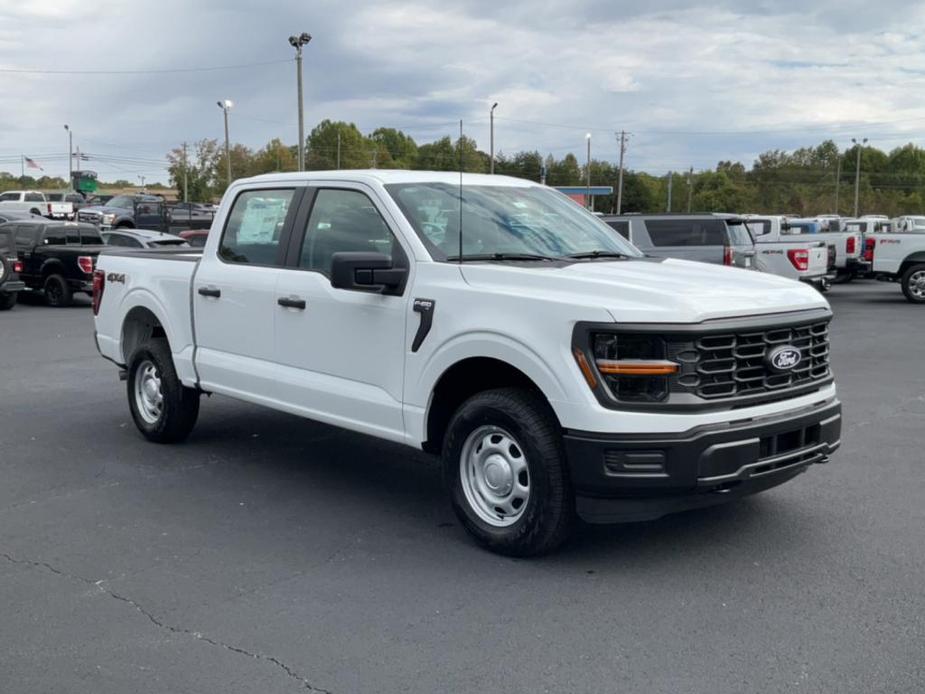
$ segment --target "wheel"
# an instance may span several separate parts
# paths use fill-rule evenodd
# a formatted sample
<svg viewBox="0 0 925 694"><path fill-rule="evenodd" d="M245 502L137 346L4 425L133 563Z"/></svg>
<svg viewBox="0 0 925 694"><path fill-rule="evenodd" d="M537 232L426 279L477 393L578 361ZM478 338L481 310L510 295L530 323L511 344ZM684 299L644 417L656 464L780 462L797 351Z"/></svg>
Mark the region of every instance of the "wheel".
<svg viewBox="0 0 925 694"><path fill-rule="evenodd" d="M917 264L909 268L903 275L901 281L902 290L907 300L913 303L925 303L925 264Z"/></svg>
<svg viewBox="0 0 925 694"><path fill-rule="evenodd" d="M444 477L455 513L465 528L480 545L499 553L514 556L530 556L552 551L567 539L573 522L575 502L568 475L559 426L547 402L539 395L527 390L507 388L482 392L470 398L453 415L444 441L443 460Z"/></svg>
<svg viewBox="0 0 925 694"><path fill-rule="evenodd" d="M41 212L36 208L34 208L30 210L30 214L38 216L41 216Z"/></svg>
<svg viewBox="0 0 925 694"><path fill-rule="evenodd" d="M164 338L155 338L139 346L130 358L128 366L127 391L130 410L137 428L148 440L159 443L172 443L181 441L187 437L195 425L199 410L199 391L183 386L177 376L168 343Z"/></svg>
<svg viewBox="0 0 925 694"><path fill-rule="evenodd" d="M18 294L17 292L0 292L0 310L9 310L13 308L17 302Z"/></svg>
<svg viewBox="0 0 925 694"><path fill-rule="evenodd" d="M72 305L73 294L66 281L61 275L53 274L47 277L44 284L44 292L47 305L54 307L66 307Z"/></svg>

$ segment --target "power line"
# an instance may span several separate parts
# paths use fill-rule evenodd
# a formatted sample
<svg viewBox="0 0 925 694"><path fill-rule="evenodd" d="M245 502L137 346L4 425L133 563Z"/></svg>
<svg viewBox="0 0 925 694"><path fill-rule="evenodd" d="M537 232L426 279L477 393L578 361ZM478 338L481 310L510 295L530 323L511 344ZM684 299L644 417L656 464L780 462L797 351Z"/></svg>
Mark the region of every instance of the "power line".
<svg viewBox="0 0 925 694"><path fill-rule="evenodd" d="M126 75L191 73L243 69L293 62L292 59L279 60L259 62L255 63L204 67L127 70L55 70L32 68L0 68L0 73L25 74L68 75Z"/></svg>

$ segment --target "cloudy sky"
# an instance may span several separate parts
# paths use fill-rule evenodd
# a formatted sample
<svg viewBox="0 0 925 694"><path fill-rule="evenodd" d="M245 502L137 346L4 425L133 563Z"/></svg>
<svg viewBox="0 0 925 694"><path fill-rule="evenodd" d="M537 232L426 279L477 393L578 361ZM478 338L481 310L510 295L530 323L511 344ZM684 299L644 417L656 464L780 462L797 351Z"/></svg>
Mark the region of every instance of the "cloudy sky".
<svg viewBox="0 0 925 694"><path fill-rule="evenodd" d="M488 108L497 100L496 148L505 151L533 149L560 156L571 150L583 158L586 131L591 133L594 158L617 158L616 130L630 131L627 166L652 172L711 167L724 158L749 162L761 151L815 144L829 136L844 148L858 135L885 149L920 138L925 126L925 3L839 0L721 1L696 5L678 0L537 0L418 2L399 0L276 0L272 3L231 0L132 2L113 0L0 0L0 169L18 173L20 153L34 158L51 174L67 172L65 122L102 178L163 179L163 154L181 142L224 137L217 99L232 98L231 139L257 148L276 136L296 142L295 69L287 36L306 30L315 37L305 52L306 130L323 118L353 120L366 133L378 126L400 127L422 142L457 132L459 118L484 150L488 148Z"/></svg>

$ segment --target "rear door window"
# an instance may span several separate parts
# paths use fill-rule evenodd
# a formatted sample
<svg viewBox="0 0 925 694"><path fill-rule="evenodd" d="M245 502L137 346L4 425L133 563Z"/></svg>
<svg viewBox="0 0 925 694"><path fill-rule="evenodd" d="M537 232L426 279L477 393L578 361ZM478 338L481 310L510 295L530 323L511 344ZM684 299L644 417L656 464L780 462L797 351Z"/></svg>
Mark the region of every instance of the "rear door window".
<svg viewBox="0 0 925 694"><path fill-rule="evenodd" d="M59 226L46 228L42 238L42 243L45 245L64 245L67 241L67 237L63 228Z"/></svg>
<svg viewBox="0 0 925 694"><path fill-rule="evenodd" d="M103 244L103 240L99 231L94 229L86 228L80 228L80 242L85 245L99 245Z"/></svg>
<svg viewBox="0 0 925 694"><path fill-rule="evenodd" d="M722 219L667 219L665 220L646 220L645 225L654 246L725 246L726 224Z"/></svg>
<svg viewBox="0 0 925 694"><path fill-rule="evenodd" d="M43 194L33 193L26 193L24 197L24 201L29 202L45 202Z"/></svg>
<svg viewBox="0 0 925 694"><path fill-rule="evenodd" d="M229 263L261 265L277 265L280 253L280 242L290 209L290 204L295 193L295 189L264 189L243 192L237 196L230 212L222 237L218 254L222 260Z"/></svg>
<svg viewBox="0 0 925 694"><path fill-rule="evenodd" d="M66 236L67 244L72 245L80 245L81 241L80 232L78 228L74 227L68 227L65 232Z"/></svg>

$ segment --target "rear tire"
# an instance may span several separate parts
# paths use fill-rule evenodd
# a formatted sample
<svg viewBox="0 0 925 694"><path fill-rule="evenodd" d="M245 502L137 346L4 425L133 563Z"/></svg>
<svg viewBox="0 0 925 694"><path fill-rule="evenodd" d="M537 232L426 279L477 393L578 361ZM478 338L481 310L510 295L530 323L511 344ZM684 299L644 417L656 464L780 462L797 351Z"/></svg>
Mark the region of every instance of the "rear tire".
<svg viewBox="0 0 925 694"><path fill-rule="evenodd" d="M51 274L45 280L43 287L47 305L53 307L67 307L71 305L73 301L73 294L65 279L60 274Z"/></svg>
<svg viewBox="0 0 925 694"><path fill-rule="evenodd" d="M137 428L148 440L159 443L175 443L183 440L190 434L198 418L200 395L197 390L183 386L176 373L168 343L164 338L155 338L138 346L128 362L127 392L130 410Z"/></svg>
<svg viewBox="0 0 925 694"><path fill-rule="evenodd" d="M497 553L513 556L531 556L553 551L569 537L575 514L575 501L568 475L560 428L548 404L539 394L524 389L506 388L479 393L463 403L451 419L444 442L443 455L444 478L454 511L464 527L479 544Z"/></svg>
<svg viewBox="0 0 925 694"><path fill-rule="evenodd" d="M17 292L0 292L0 310L9 310L13 308L17 302L18 294Z"/></svg>
<svg viewBox="0 0 925 694"><path fill-rule="evenodd" d="M910 267L903 275L901 279L901 284L903 293L908 301L920 304L925 303L925 264L917 264Z"/></svg>

